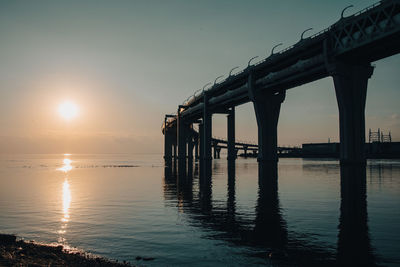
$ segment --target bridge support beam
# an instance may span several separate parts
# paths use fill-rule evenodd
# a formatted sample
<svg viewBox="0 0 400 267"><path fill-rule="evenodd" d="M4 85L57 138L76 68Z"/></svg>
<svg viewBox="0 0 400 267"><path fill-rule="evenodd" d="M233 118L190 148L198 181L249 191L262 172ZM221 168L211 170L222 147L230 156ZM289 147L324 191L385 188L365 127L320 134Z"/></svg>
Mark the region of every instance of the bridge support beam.
<svg viewBox="0 0 400 267"><path fill-rule="evenodd" d="M247 85L248 87L248 94L250 99L253 103L258 129L258 157L257 157L259 168L259 178L268 177L265 173L267 173L271 166L276 166L278 161L277 148L277 128L281 105L284 100L286 95L286 91L274 92L257 92L254 76L251 70L249 70L249 76Z"/></svg>
<svg viewBox="0 0 400 267"><path fill-rule="evenodd" d="M187 148L188 158L188 162L191 164L193 164L193 151L195 146L195 142L194 137L192 133L193 127L192 123L188 128Z"/></svg>
<svg viewBox="0 0 400 267"><path fill-rule="evenodd" d="M336 63L332 69L331 74L333 78L339 110L340 138L340 159L341 163L365 163L365 117L365 106L368 80L371 76L373 72L373 68L370 64L362 65L354 65L343 63Z"/></svg>
<svg viewBox="0 0 400 267"><path fill-rule="evenodd" d="M199 157L200 173L200 177L202 176L204 167L204 160L203 162L204 154L204 129L202 121L200 124L199 122Z"/></svg>
<svg viewBox="0 0 400 267"><path fill-rule="evenodd" d="M176 174L177 168L177 147L176 143L174 144L173 145L173 168L174 174Z"/></svg>
<svg viewBox="0 0 400 267"><path fill-rule="evenodd" d="M217 154L216 155L219 160L220 158L220 156L221 148L219 147L216 148L216 152Z"/></svg>
<svg viewBox="0 0 400 267"><path fill-rule="evenodd" d="M194 142L194 146L195 160L197 161L199 158L199 137L197 137Z"/></svg>
<svg viewBox="0 0 400 267"><path fill-rule="evenodd" d="M190 135L189 133L187 141L188 155L188 167L187 174L188 172L188 177L192 177L193 173L193 155L194 143L193 136L191 133L192 131L190 131ZM191 130L192 128L192 126L190 126L189 129Z"/></svg>
<svg viewBox="0 0 400 267"><path fill-rule="evenodd" d="M181 108L180 106L178 110L177 123L177 134L178 154L178 174L184 176L186 173L186 164L187 146L186 148L187 140L187 136L188 132L187 127L188 127L182 118L180 112Z"/></svg>
<svg viewBox="0 0 400 267"><path fill-rule="evenodd" d="M218 158L218 144L217 142L213 142L213 158L216 159Z"/></svg>
<svg viewBox="0 0 400 267"><path fill-rule="evenodd" d="M172 154L173 138L173 134L171 133L171 129L168 130L167 126L166 128L167 121L167 117L165 117L164 124L164 156L165 166L168 167L172 167Z"/></svg>
<svg viewBox="0 0 400 267"><path fill-rule="evenodd" d="M228 161L235 161L236 157L235 144L235 109L233 106L229 111L228 115L227 116L227 154L228 154L227 157Z"/></svg>
<svg viewBox="0 0 400 267"><path fill-rule="evenodd" d="M190 133L187 140L188 150L187 149L188 154L188 160L193 162L193 151L195 144L193 138L193 137ZM190 126L189 128L191 128Z"/></svg>
<svg viewBox="0 0 400 267"><path fill-rule="evenodd" d="M204 142L202 143L203 149L203 153L204 171L205 175L208 176L211 172L212 150L212 114L208 106L208 95L205 91L203 101L203 138Z"/></svg>
<svg viewBox="0 0 400 267"><path fill-rule="evenodd" d="M258 156L257 158L259 166L259 177L269 177L263 174L272 166L276 165L278 161L277 148L277 128L280 111L281 104L285 98L285 91L275 94L267 94L259 97L253 102L256 115L257 122L258 128Z"/></svg>

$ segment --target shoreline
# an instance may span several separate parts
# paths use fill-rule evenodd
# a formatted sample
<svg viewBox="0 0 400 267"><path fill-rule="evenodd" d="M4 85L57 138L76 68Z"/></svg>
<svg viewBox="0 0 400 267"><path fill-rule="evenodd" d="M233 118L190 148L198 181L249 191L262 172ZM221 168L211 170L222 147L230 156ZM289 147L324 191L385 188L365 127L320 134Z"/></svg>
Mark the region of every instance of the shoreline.
<svg viewBox="0 0 400 267"><path fill-rule="evenodd" d="M16 235L6 234L0 234L0 266L67 266L106 266L113 267L136 266L127 261L120 262L80 251L66 249L61 245L40 244L33 241L25 241L21 239L18 239Z"/></svg>

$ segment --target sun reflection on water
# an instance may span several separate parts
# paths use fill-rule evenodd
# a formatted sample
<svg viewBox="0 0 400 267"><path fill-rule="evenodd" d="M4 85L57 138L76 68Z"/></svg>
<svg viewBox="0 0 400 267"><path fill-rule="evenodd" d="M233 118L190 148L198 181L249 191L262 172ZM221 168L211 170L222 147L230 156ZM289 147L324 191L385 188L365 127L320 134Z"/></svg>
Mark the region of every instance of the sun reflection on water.
<svg viewBox="0 0 400 267"><path fill-rule="evenodd" d="M69 209L71 201L71 197L70 186L68 181L67 178L66 178L63 184L63 213L64 217L62 219L63 222L68 222L69 216Z"/></svg>
<svg viewBox="0 0 400 267"><path fill-rule="evenodd" d="M63 171L66 173L72 169L71 163L73 162L70 159L66 158L63 161L64 165L60 168L57 169Z"/></svg>
<svg viewBox="0 0 400 267"><path fill-rule="evenodd" d="M66 231L70 217L69 211L71 203L71 194L70 185L68 179L68 172L73 168L71 164L73 162L69 159L64 157L63 164L64 164L61 168L57 169L60 170L64 172L65 174L64 181L62 185L62 213L63 215L61 219L62 224L61 225L59 230L57 231L60 235L57 242L64 243L67 241L63 235L66 234ZM63 155L66 156L70 156L68 155Z"/></svg>

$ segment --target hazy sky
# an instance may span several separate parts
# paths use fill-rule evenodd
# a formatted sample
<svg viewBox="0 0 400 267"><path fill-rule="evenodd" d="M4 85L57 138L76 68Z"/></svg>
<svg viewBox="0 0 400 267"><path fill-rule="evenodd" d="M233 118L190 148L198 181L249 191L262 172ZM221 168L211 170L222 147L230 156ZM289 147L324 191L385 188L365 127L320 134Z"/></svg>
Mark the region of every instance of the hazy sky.
<svg viewBox="0 0 400 267"><path fill-rule="evenodd" d="M352 3L355 7L345 12L351 14L375 2L367 0L307 1L165 1L57 1L1 0L0 8L0 153L124 153L162 152L163 137L160 128L165 113L171 113L192 93L220 75L226 75L233 66L245 67L249 58L256 56L265 57L275 44L282 42L285 47L296 43L304 29L311 27L317 32L338 20L342 9ZM290 145L312 142L338 141L338 113L332 79L328 78L310 84L289 90L282 106L279 124L279 145ZM390 130L395 140L400 141L400 55L376 62L375 72L369 83L366 113L367 128ZM256 125L252 103L237 107L237 139L256 141ZM58 115L57 108L65 100L74 101L79 107L79 116L67 122ZM213 135L226 137L226 120L224 115L214 115Z"/></svg>

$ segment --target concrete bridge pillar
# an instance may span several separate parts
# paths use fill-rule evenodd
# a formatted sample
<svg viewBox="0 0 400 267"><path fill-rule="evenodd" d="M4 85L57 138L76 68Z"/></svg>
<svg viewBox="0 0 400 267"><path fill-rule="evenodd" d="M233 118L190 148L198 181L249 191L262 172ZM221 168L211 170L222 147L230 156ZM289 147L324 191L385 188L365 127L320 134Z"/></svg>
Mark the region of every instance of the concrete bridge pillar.
<svg viewBox="0 0 400 267"><path fill-rule="evenodd" d="M188 164L187 171L188 177L192 177L193 171L193 155L194 143L192 131L191 132L192 126L191 126L187 129L190 130L190 131L188 135L187 144L187 148L188 156L187 154L188 159L187 164Z"/></svg>
<svg viewBox="0 0 400 267"><path fill-rule="evenodd" d="M272 166L276 165L278 161L277 148L277 127L280 111L281 104L284 100L286 95L286 91L276 92L265 92L259 93L256 89L253 75L250 71L248 83L248 91L250 100L253 102L258 128L258 155L257 159L259 164L259 177L265 177L264 173Z"/></svg>
<svg viewBox="0 0 400 267"><path fill-rule="evenodd" d="M173 166L172 165L173 151L173 141L174 135L171 133L167 131L165 134L164 155L165 165L169 167Z"/></svg>
<svg viewBox="0 0 400 267"><path fill-rule="evenodd" d="M180 112L181 110L181 105L178 109L177 124L177 134L178 154L178 174L183 176L186 172L186 161L187 149L186 145L187 141L187 133L188 135L187 126L182 117Z"/></svg>
<svg viewBox="0 0 400 267"><path fill-rule="evenodd" d="M204 153L204 129L202 121L200 124L199 122L199 154L200 174L200 178L202 174L203 173L204 161L203 163Z"/></svg>
<svg viewBox="0 0 400 267"><path fill-rule="evenodd" d="M246 146L243 147L244 151L244 157L247 158L248 154L247 156L247 151L248 147Z"/></svg>
<svg viewBox="0 0 400 267"><path fill-rule="evenodd" d="M167 128L166 126L167 124L167 117L165 117L164 124L164 154L165 166L170 167L171 167L172 163L172 155L173 137L172 130Z"/></svg>
<svg viewBox="0 0 400 267"><path fill-rule="evenodd" d="M339 110L340 138L340 159L341 163L365 163L365 109L366 97L368 80L371 76L373 72L373 68L370 64L360 65L354 65L343 63L336 63L332 68L331 73L334 83Z"/></svg>
<svg viewBox="0 0 400 267"><path fill-rule="evenodd" d="M193 141L193 137L190 133L188 136L187 142L188 150L187 149L188 153L188 160L194 161L193 160L193 151L195 144L194 139ZM189 128L191 128L190 126Z"/></svg>
<svg viewBox="0 0 400 267"><path fill-rule="evenodd" d="M265 169L270 165L278 162L277 147L277 127L279 116L281 104L285 98L285 91L274 94L275 93L268 93L260 96L256 98L253 102L256 115L257 122L258 128L258 155L257 159L259 163L259 173L262 177Z"/></svg>
<svg viewBox="0 0 400 267"><path fill-rule="evenodd" d="M194 150L195 156L195 160L197 161L199 158L199 137L197 137L196 139L195 137L194 144L194 149L195 151Z"/></svg>
<svg viewBox="0 0 400 267"><path fill-rule="evenodd" d="M200 161L202 161L204 157L204 128L203 123L200 123L199 126L199 151Z"/></svg>
<svg viewBox="0 0 400 267"><path fill-rule="evenodd" d="M194 137L192 133L192 125L191 125L188 130L190 130L190 132L188 136L187 142L188 154L188 175L190 178L193 172L193 157L194 141Z"/></svg>
<svg viewBox="0 0 400 267"><path fill-rule="evenodd" d="M235 109L233 106L229 111L228 115L227 116L227 151L228 149L227 155L228 153L227 158L229 161L233 161L236 159L235 144Z"/></svg>
<svg viewBox="0 0 400 267"><path fill-rule="evenodd" d="M267 93L257 96L253 101L254 109L256 114L256 118L258 127L258 155L257 159L259 163L259 172L262 177L263 170L272 164L278 162L277 147L277 127L279 116L281 104L285 98L285 91L277 93Z"/></svg>
<svg viewBox="0 0 400 267"><path fill-rule="evenodd" d="M217 149L218 151L218 143L217 142L213 142L213 158L216 159L218 158L217 151L218 153Z"/></svg>
<svg viewBox="0 0 400 267"><path fill-rule="evenodd" d="M217 154L216 155L219 160L220 158L221 147L216 147L216 152Z"/></svg>
<svg viewBox="0 0 400 267"><path fill-rule="evenodd" d="M201 144L203 147L203 152L204 170L206 174L210 173L211 171L212 151L211 147L212 137L212 114L208 106L208 95L205 91L203 101L203 138L204 142Z"/></svg>
<svg viewBox="0 0 400 267"><path fill-rule="evenodd" d="M173 169L175 174L176 174L177 166L177 145L175 144L173 144Z"/></svg>

